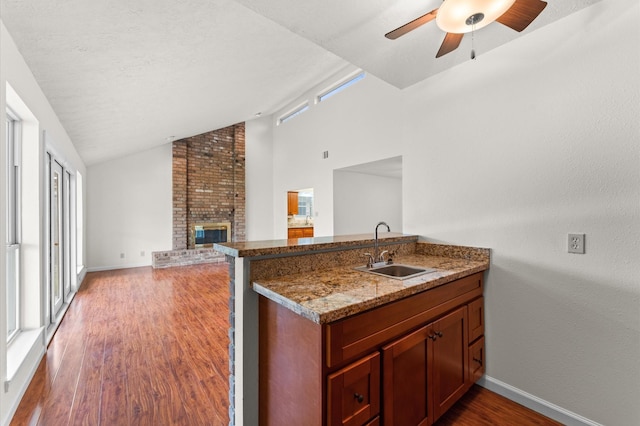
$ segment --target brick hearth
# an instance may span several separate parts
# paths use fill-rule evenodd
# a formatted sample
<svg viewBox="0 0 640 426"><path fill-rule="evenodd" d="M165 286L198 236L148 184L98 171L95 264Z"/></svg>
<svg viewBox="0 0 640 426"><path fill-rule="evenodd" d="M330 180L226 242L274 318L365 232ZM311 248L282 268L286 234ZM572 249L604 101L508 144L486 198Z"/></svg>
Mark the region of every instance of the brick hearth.
<svg viewBox="0 0 640 426"><path fill-rule="evenodd" d="M210 248L201 248L199 249L192 249L176 250L157 252L152 252L152 266L154 269L159 268L164 268L178 266L183 266L206 263L221 263L226 262L225 255L218 252Z"/></svg>

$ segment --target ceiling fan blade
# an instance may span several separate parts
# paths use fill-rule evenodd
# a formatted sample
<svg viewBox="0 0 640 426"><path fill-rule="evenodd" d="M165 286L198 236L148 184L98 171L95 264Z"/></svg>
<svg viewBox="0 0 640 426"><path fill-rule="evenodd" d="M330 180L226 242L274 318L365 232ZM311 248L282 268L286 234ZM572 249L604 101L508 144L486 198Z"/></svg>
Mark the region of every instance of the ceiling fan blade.
<svg viewBox="0 0 640 426"><path fill-rule="evenodd" d="M438 58L458 48L464 35L465 34L451 33L447 33L439 50L436 56Z"/></svg>
<svg viewBox="0 0 640 426"><path fill-rule="evenodd" d="M547 6L547 2L539 0L516 0L514 4L503 15L495 20L500 23L511 28L516 31L520 32L524 30L542 11Z"/></svg>
<svg viewBox="0 0 640 426"><path fill-rule="evenodd" d="M396 29L385 34L385 37L389 39L394 40L423 25L429 22L435 18L437 14L438 9L434 9L426 14L419 17L401 26Z"/></svg>

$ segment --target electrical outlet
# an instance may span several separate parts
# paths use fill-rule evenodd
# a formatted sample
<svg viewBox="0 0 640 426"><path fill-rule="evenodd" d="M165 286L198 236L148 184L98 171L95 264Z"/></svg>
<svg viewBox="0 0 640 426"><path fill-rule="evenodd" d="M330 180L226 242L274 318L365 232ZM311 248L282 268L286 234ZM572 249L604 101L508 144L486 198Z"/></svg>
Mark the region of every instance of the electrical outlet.
<svg viewBox="0 0 640 426"><path fill-rule="evenodd" d="M125 253L120 253L120 257L121 259L125 258Z"/></svg>
<svg viewBox="0 0 640 426"><path fill-rule="evenodd" d="M140 256L144 257L145 255L145 251L144 250L140 252Z"/></svg>
<svg viewBox="0 0 640 426"><path fill-rule="evenodd" d="M568 253L585 254L585 234L568 234Z"/></svg>

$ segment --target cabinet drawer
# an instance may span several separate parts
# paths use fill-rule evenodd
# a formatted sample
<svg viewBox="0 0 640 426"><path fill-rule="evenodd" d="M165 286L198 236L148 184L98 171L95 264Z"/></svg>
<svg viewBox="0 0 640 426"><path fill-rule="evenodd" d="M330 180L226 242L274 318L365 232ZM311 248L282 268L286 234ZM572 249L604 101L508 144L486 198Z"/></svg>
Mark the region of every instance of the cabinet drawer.
<svg viewBox="0 0 640 426"><path fill-rule="evenodd" d="M441 315L482 295L483 272L481 272L451 282L406 298L328 325L326 329L327 341L326 363L329 368L334 367L355 357L369 352L373 349L436 318Z"/></svg>
<svg viewBox="0 0 640 426"><path fill-rule="evenodd" d="M328 376L327 391L327 410L328 424L332 426L339 425L350 426L363 425L378 415L380 411L380 354L376 352Z"/></svg>
<svg viewBox="0 0 640 426"><path fill-rule="evenodd" d="M483 307L484 301L483 297L481 297L468 304L469 341L472 342L476 340L480 336L484 335L484 309Z"/></svg>
<svg viewBox="0 0 640 426"><path fill-rule="evenodd" d="M475 342L469 346L469 365L470 383L474 383L484 375L485 369L485 351L484 336L483 336Z"/></svg>

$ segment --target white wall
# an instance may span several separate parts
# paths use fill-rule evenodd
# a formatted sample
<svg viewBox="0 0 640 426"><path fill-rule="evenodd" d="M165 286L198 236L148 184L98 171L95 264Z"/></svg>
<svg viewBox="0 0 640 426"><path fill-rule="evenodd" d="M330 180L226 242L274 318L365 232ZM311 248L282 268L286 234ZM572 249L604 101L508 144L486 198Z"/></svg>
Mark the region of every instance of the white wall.
<svg viewBox="0 0 640 426"><path fill-rule="evenodd" d="M313 100L316 93L312 91L305 96L313 107L274 129L274 218L284 218L287 214L286 192L293 188L314 188L314 236L329 236L334 234L333 213L333 170L364 163L400 156L403 151L398 143L401 137L398 125L402 122L402 111L395 107L401 100L401 92L374 78L367 77L360 82L316 105ZM286 221L275 221L276 238L287 238ZM342 76L336 76L318 85L319 90L333 83ZM323 159L323 151L329 151L328 159ZM353 70L347 69L345 75Z"/></svg>
<svg viewBox="0 0 640 426"><path fill-rule="evenodd" d="M562 409L602 424L640 425L640 256L640 94L639 3L635 0L606 0L503 46L400 92L371 76L274 130L274 212L280 214L279 193L291 187L314 187L321 216L315 222L325 233L331 231L333 169L388 157L403 155L403 224L405 233L419 234L427 240L492 248L492 263L486 286L487 375L497 383L502 382L556 405ZM586 255L567 254L567 233L586 233ZM322 150L330 150L329 160L320 160Z"/></svg>
<svg viewBox="0 0 640 426"><path fill-rule="evenodd" d="M402 232L402 179L379 176L368 174L336 170L333 175L333 223L335 235L343 235L367 233L373 234L376 224L381 221L385 221L390 227L393 232ZM386 232L386 228L380 227L379 232Z"/></svg>
<svg viewBox="0 0 640 426"><path fill-rule="evenodd" d="M249 241L270 240L275 238L274 229L273 198L273 151L271 117L249 120L245 124L245 136L246 174L245 178L246 186L246 239Z"/></svg>
<svg viewBox="0 0 640 426"><path fill-rule="evenodd" d="M45 349L43 334L44 326L44 316L46 276L45 271L46 238L45 223L46 199L46 176L44 166L45 149L51 151L72 175L78 172L85 174L85 166L73 146L69 137L17 48L4 23L0 20L0 135L0 176L6 176L5 107L8 101L26 121L23 137L27 139L22 163L27 163L23 172L30 174L23 176L23 209L22 222L24 250L23 264L23 300L30 305L23 307L23 322L30 330L20 335L16 341L22 343L28 335L29 341L23 363L13 363L17 369L9 384L7 392L0 392L0 424L6 424L13 413L33 374ZM10 350L6 344L6 296L5 280L0 280L0 371L3 383L7 380L7 352L14 352L18 345L13 344ZM6 202L4 177L0 186L0 241L5 241L6 219ZM0 247L0 271L5 271L6 248L4 242ZM43 135L44 130L49 135L46 147ZM7 92L7 82L15 93ZM25 289L29 294L26 298Z"/></svg>
<svg viewBox="0 0 640 426"><path fill-rule="evenodd" d="M86 181L87 191L87 264L90 270L98 270L133 267L151 265L151 251L172 250L172 144L165 144L156 148L118 159L93 165L88 168Z"/></svg>

